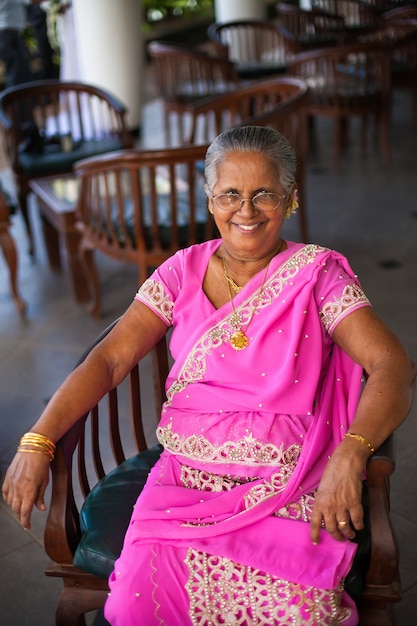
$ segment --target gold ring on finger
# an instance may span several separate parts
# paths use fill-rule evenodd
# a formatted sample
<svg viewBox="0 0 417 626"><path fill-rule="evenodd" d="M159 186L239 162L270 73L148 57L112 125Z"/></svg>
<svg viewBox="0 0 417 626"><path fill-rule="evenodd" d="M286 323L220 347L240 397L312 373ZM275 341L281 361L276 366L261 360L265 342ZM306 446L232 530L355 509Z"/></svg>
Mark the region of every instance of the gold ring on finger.
<svg viewBox="0 0 417 626"><path fill-rule="evenodd" d="M348 522L346 521L340 521L339 523L338 521L338 526L340 527L344 527L348 525Z"/></svg>

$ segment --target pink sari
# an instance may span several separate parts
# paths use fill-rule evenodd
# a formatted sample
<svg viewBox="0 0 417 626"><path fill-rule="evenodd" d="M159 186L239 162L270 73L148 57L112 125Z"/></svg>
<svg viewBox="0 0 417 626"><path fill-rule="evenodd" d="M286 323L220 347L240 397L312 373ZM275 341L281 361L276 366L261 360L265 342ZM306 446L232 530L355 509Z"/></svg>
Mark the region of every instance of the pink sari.
<svg viewBox="0 0 417 626"><path fill-rule="evenodd" d="M354 416L362 385L362 369L333 343L330 335L340 320L359 307L370 305L344 256L314 245L288 244L288 248L272 260L262 290L263 272L254 277L234 299L235 310L250 341L247 349L238 352L230 345L234 312L229 302L216 311L200 287L210 258L221 241L212 241L180 251L162 266L141 287L136 297L152 308L173 330L170 345L175 362L167 381L167 399L156 434L166 450L152 471L134 510L121 556L110 579L111 593L106 606L106 618L115 626L143 625L292 624L358 624L356 608L343 589L343 581L350 568L356 548L351 542L335 542L323 529L319 546L312 546L308 521L316 490L328 457L342 438Z"/></svg>

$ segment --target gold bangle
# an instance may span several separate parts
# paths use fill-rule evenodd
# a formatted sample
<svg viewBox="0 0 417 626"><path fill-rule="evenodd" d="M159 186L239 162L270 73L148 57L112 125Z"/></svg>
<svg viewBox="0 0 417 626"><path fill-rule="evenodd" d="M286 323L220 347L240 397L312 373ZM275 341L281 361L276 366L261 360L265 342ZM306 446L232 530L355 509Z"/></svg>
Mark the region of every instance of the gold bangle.
<svg viewBox="0 0 417 626"><path fill-rule="evenodd" d="M54 442L46 436L41 434L32 432L28 432L23 435L20 441L21 444L28 443L36 443L44 445L54 451L56 447Z"/></svg>
<svg viewBox="0 0 417 626"><path fill-rule="evenodd" d="M348 432L345 435L345 437L349 437L357 440L364 445L366 445L370 450L372 454L376 451L374 447L368 439L363 436L359 434Z"/></svg>
<svg viewBox="0 0 417 626"><path fill-rule="evenodd" d="M31 449L27 448L23 448L20 445L17 449L17 452L26 453L36 453L45 455L49 457L49 461L52 461L54 457L54 454L46 451Z"/></svg>
<svg viewBox="0 0 417 626"><path fill-rule="evenodd" d="M35 452L44 454L49 456L50 460L54 459L54 455L56 447L54 442L46 436L41 434L32 432L28 432L21 437L20 442L18 448L18 452Z"/></svg>

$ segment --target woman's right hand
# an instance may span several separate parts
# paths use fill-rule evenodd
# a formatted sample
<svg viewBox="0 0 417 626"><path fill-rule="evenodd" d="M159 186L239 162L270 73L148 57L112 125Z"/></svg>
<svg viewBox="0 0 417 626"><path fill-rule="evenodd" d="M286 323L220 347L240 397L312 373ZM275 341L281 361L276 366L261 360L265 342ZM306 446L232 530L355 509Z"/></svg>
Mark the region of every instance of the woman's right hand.
<svg viewBox="0 0 417 626"><path fill-rule="evenodd" d="M34 505L41 511L47 510L44 498L45 491L49 481L49 469L50 461L48 455L37 453L17 452L7 471L5 479L2 487L3 497L5 501L11 508L14 513L25 530L29 530L31 526L31 515Z"/></svg>

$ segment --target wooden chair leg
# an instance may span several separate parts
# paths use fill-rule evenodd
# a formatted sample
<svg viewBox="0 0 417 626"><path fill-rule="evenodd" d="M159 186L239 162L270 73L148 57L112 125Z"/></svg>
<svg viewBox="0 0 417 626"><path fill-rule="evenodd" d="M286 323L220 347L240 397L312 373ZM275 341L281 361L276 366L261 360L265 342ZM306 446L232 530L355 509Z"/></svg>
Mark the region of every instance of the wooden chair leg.
<svg viewBox="0 0 417 626"><path fill-rule="evenodd" d="M102 590L83 589L79 587L65 587L61 595L56 612L55 621L55 626L86 626L85 616L86 608L90 611L102 608L107 597L107 592Z"/></svg>
<svg viewBox="0 0 417 626"><path fill-rule="evenodd" d="M9 209L5 201L2 201L0 208L0 245L7 265L9 270L9 281L11 294L20 315L24 315L27 305L20 295L17 284L18 257L15 243L9 231L10 224L9 217Z"/></svg>
<svg viewBox="0 0 417 626"><path fill-rule="evenodd" d="M379 608L359 607L359 626L396 626L396 621L393 606L387 603L387 606Z"/></svg>
<svg viewBox="0 0 417 626"><path fill-rule="evenodd" d="M100 317L101 311L100 280L94 260L94 249L89 245L88 241L81 240L79 251L79 255L82 266L83 266L90 294L90 302L88 306L88 311L92 316L97 318Z"/></svg>
<svg viewBox="0 0 417 626"><path fill-rule="evenodd" d="M29 254L34 257L34 240L31 222L30 221L28 209L28 198L29 192L28 188L23 183L18 184L18 191L17 193L19 205L21 210L25 225L28 239L29 243Z"/></svg>

